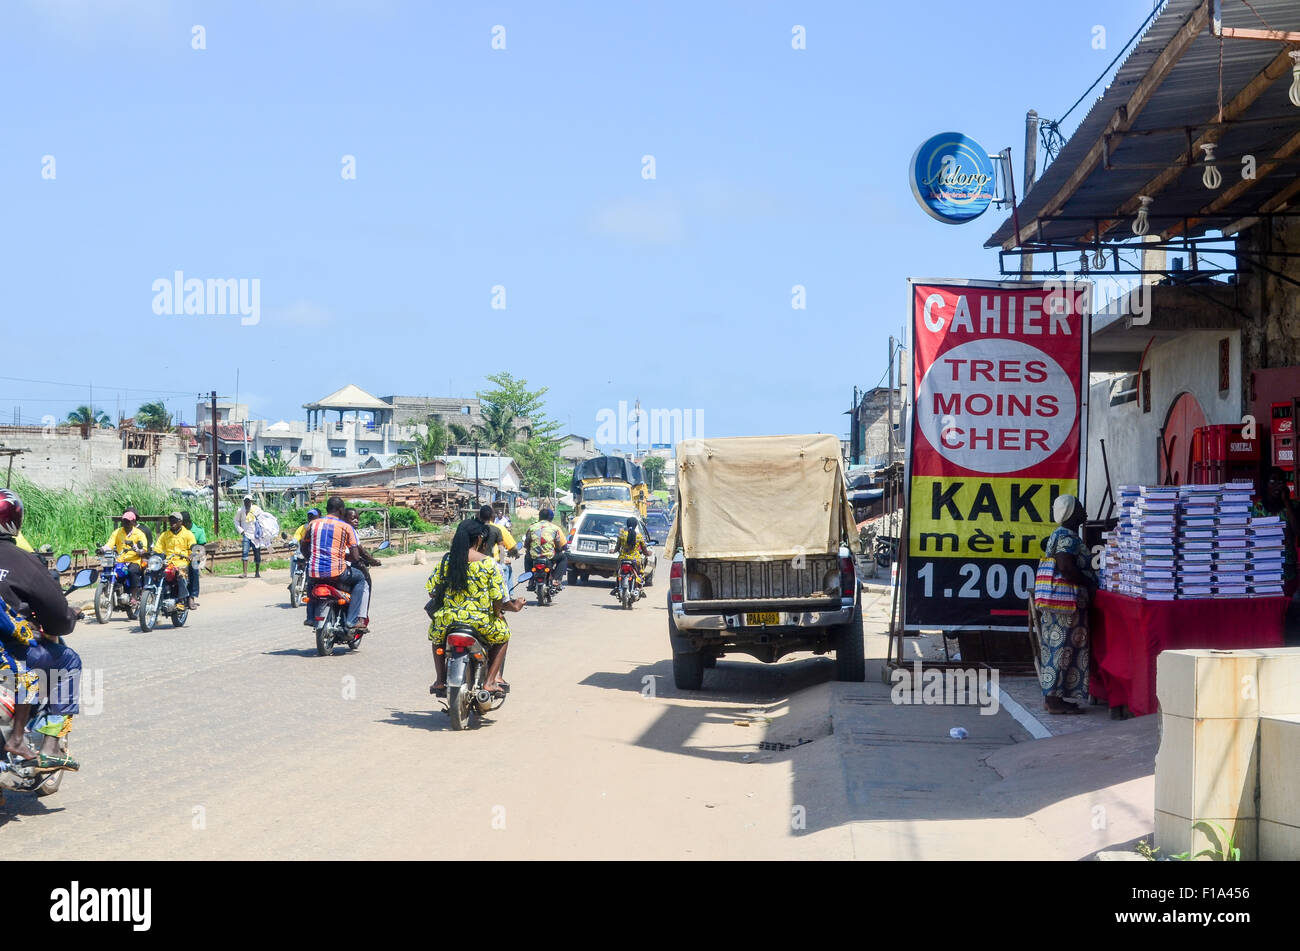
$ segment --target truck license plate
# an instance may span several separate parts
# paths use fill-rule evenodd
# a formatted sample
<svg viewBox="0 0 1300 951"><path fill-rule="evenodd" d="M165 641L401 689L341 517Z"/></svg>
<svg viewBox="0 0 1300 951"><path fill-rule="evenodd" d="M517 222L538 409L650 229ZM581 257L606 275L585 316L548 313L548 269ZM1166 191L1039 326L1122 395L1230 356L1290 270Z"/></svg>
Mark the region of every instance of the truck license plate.
<svg viewBox="0 0 1300 951"><path fill-rule="evenodd" d="M759 613L748 613L745 615L746 621L746 625L750 626L759 625L778 625L780 615L776 612L763 612Z"/></svg>

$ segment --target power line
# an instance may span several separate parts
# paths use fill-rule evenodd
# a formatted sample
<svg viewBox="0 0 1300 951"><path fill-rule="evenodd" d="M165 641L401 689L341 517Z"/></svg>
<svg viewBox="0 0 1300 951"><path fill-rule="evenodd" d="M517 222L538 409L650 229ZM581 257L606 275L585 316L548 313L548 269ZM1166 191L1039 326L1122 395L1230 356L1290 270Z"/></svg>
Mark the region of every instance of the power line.
<svg viewBox="0 0 1300 951"><path fill-rule="evenodd" d="M86 381L75 383L0 376L0 380L47 385L65 386L85 390L92 385L110 392L138 392L152 394L193 397L201 399L202 395L197 390L177 391L166 390L155 388L142 388L118 386L110 384L103 384Z"/></svg>

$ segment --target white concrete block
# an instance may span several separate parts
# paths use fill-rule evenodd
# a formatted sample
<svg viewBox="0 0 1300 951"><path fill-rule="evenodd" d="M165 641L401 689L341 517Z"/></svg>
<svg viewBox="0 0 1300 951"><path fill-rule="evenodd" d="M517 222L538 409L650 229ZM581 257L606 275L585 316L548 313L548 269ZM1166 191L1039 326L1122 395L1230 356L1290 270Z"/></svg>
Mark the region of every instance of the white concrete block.
<svg viewBox="0 0 1300 951"><path fill-rule="evenodd" d="M1258 720L1254 718L1226 719L1194 719L1166 714L1162 715L1162 735L1155 768L1155 806L1157 810L1194 819L1205 817L1253 818L1257 815L1256 792L1258 780Z"/></svg>

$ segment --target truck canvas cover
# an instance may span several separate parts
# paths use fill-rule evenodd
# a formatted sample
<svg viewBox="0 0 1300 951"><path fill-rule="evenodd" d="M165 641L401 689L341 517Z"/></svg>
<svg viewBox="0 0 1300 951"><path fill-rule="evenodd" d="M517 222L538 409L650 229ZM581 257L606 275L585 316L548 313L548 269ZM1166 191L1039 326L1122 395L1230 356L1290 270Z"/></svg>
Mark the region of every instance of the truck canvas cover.
<svg viewBox="0 0 1300 951"><path fill-rule="evenodd" d="M838 552L842 540L855 537L856 531L846 490L840 443L835 436L819 434L684 440L677 448L679 507L668 541L669 552L679 541L687 557L759 561Z"/></svg>
<svg viewBox="0 0 1300 951"><path fill-rule="evenodd" d="M593 479L608 479L624 481L634 486L644 484L645 479L642 467L628 459L614 456L601 456L578 463L573 470L571 489L575 493L579 491L582 481Z"/></svg>

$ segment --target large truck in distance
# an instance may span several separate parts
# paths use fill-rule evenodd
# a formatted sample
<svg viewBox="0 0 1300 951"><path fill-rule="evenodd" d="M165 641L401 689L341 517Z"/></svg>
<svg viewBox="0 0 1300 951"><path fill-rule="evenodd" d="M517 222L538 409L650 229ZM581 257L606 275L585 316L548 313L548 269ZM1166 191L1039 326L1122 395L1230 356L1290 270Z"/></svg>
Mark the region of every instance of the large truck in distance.
<svg viewBox="0 0 1300 951"><path fill-rule="evenodd" d="M571 485L575 509L570 521L576 522L587 504L597 503L604 508L624 508L644 521L646 517L649 492L642 467L628 459L617 456L601 456L580 462L574 468Z"/></svg>
<svg viewBox="0 0 1300 951"><path fill-rule="evenodd" d="M668 601L674 679L678 689L700 690L705 670L727 653L745 653L769 664L794 651L835 652L837 680L865 680L865 653L859 587L852 548L858 536L847 491L839 440L820 434L685 440L676 449L678 472L676 513L664 551L672 562Z"/></svg>

